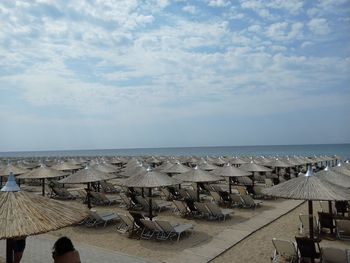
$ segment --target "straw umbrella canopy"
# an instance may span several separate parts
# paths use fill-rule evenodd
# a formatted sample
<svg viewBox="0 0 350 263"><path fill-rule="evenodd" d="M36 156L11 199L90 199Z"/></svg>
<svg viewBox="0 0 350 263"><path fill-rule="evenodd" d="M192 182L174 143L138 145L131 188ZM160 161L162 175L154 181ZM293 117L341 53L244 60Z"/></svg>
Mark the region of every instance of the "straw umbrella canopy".
<svg viewBox="0 0 350 263"><path fill-rule="evenodd" d="M253 173L253 176L251 177L255 177L254 176L254 172L269 172L273 170L269 168L262 165L257 164L253 161L249 161L251 162L243 164L240 167L240 169L251 172ZM252 181L254 187L254 178L252 178Z"/></svg>
<svg viewBox="0 0 350 263"><path fill-rule="evenodd" d="M335 171L336 172L344 174L348 176L350 176L350 170L340 163L336 166L331 168L331 170Z"/></svg>
<svg viewBox="0 0 350 263"><path fill-rule="evenodd" d="M202 170L208 171L212 171L218 168L218 166L213 166L215 165L210 164L205 161L205 162L199 165L199 168Z"/></svg>
<svg viewBox="0 0 350 263"><path fill-rule="evenodd" d="M10 163L5 166L1 168L0 169L0 176L5 176L10 174L11 172L13 175L17 175L25 173L29 170L21 168L20 168Z"/></svg>
<svg viewBox="0 0 350 263"><path fill-rule="evenodd" d="M200 200L199 195L199 190L198 183L204 183L218 181L222 179L217 175L213 174L212 174L206 171L204 171L200 169L196 166L189 171L185 173L174 175L173 178L175 178L185 182L195 182L197 185L197 197L198 201Z"/></svg>
<svg viewBox="0 0 350 263"><path fill-rule="evenodd" d="M81 168L81 166L80 166L66 162L63 162L56 164L50 167L53 169L61 171L65 171L76 170Z"/></svg>
<svg viewBox="0 0 350 263"><path fill-rule="evenodd" d="M236 157L232 158L230 161L229 160L230 164L237 165L241 165L249 162L247 161L246 161L238 157Z"/></svg>
<svg viewBox="0 0 350 263"><path fill-rule="evenodd" d="M116 175L110 174L105 173L94 169L88 166L85 167L85 168L67 177L60 180L59 183L68 184L75 184L86 183L87 185L87 204L89 209L91 208L90 191L91 191L90 184L90 183L95 182L112 179L116 177Z"/></svg>
<svg viewBox="0 0 350 263"><path fill-rule="evenodd" d="M159 187L171 186L174 185L179 184L182 182L179 180L169 176L164 173L153 171L151 169L147 169L147 171L143 173L139 173L138 175L132 176L122 181L121 184L122 186L131 187L144 188L148 188L149 190L149 217L151 221L153 217L152 212L152 201L151 197L152 193L152 188Z"/></svg>
<svg viewBox="0 0 350 263"><path fill-rule="evenodd" d="M18 176L17 177L17 178L22 179L41 179L42 181L42 194L44 197L45 193L45 179L48 178L54 178L61 177L65 175L67 175L67 173L50 168L45 165L42 164L41 166L37 168L27 172Z"/></svg>
<svg viewBox="0 0 350 263"><path fill-rule="evenodd" d="M190 168L184 165L179 162L177 162L167 169L163 169L162 172L172 174L178 174L187 172L191 169Z"/></svg>
<svg viewBox="0 0 350 263"><path fill-rule="evenodd" d="M113 167L105 163L99 163L97 164L91 165L90 167L96 170L106 173L114 173L118 171L119 169L117 167Z"/></svg>
<svg viewBox="0 0 350 263"><path fill-rule="evenodd" d="M263 190L263 193L267 195L277 197L289 199L304 200L308 200L309 214L310 238L313 238L313 221L312 216L313 212L312 201L343 201L350 200L350 192L346 189L334 184L330 183L315 176L310 165L306 174L282 183Z"/></svg>
<svg viewBox="0 0 350 263"><path fill-rule="evenodd" d="M225 177L228 177L229 181L229 192L232 193L231 184L232 184L231 179L231 178L236 177L248 176L252 175L252 173L235 167L230 165L228 162L225 166L219 168L212 172L214 173L214 174Z"/></svg>
<svg viewBox="0 0 350 263"><path fill-rule="evenodd" d="M318 171L320 172L315 173L315 176L319 177L320 179L325 180L329 182L346 188L350 188L350 176L331 170L329 166L327 166L324 170Z"/></svg>
<svg viewBox="0 0 350 263"><path fill-rule="evenodd" d="M6 252L7 262L12 262L12 243L10 239L40 234L59 229L68 226L76 224L82 220L87 216L87 212L82 209L44 197L30 193L25 192L21 192L14 179L13 175L11 173L5 186L1 189L0 198L0 216L1 220L0 229L0 239L7 239L7 248Z"/></svg>

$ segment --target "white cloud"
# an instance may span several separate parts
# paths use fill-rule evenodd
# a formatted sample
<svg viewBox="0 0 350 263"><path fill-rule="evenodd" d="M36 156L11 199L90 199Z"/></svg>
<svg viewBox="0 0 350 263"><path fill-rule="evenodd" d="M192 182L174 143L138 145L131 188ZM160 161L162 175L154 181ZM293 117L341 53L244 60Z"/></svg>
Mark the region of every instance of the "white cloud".
<svg viewBox="0 0 350 263"><path fill-rule="evenodd" d="M226 0L208 0L208 5L212 7L225 7L231 4L230 3L230 2Z"/></svg>
<svg viewBox="0 0 350 263"><path fill-rule="evenodd" d="M309 30L318 35L325 35L329 33L331 31L327 20L323 18L314 18L309 21L308 26Z"/></svg>
<svg viewBox="0 0 350 263"><path fill-rule="evenodd" d="M251 32L257 33L261 31L262 29L260 25L252 25L248 27L248 31Z"/></svg>
<svg viewBox="0 0 350 263"><path fill-rule="evenodd" d="M267 30L266 35L272 39L280 41L285 41L297 39L301 37L302 35L303 24L301 22L297 22L290 25L286 22L278 22L280 23L275 23L270 25Z"/></svg>
<svg viewBox="0 0 350 263"><path fill-rule="evenodd" d="M195 14L197 11L195 6L191 5L187 5L182 8L183 11L191 14Z"/></svg>

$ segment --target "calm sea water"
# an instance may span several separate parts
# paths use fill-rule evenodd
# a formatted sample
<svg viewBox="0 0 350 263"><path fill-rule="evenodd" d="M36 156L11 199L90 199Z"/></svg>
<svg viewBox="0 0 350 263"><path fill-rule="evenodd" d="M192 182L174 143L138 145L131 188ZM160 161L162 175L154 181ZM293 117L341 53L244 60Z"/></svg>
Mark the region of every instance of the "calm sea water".
<svg viewBox="0 0 350 263"><path fill-rule="evenodd" d="M338 155L342 157L342 159L350 159L350 144L320 144L318 145L291 145L257 146L229 146L207 147L200 147L156 148L121 149L80 150L58 151L44 151L22 152L0 152L0 157L22 157L45 156L142 156L146 155L181 156L187 156L191 155L200 156L240 156L244 155L248 156L267 155L279 156L294 155L312 156L315 155Z"/></svg>

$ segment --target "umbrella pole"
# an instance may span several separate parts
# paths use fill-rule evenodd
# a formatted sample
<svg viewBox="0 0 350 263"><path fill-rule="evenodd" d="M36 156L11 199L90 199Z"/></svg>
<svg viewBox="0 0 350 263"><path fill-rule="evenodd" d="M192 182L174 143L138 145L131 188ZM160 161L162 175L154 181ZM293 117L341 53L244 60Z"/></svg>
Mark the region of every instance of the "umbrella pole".
<svg viewBox="0 0 350 263"><path fill-rule="evenodd" d="M93 208L92 207L91 204L90 193L91 189L90 188L90 183L87 183L87 204L89 209Z"/></svg>
<svg viewBox="0 0 350 263"><path fill-rule="evenodd" d="M14 254L13 251L13 243L11 239L6 239L6 263L13 263Z"/></svg>
<svg viewBox="0 0 350 263"><path fill-rule="evenodd" d="M197 201L200 202L200 194L198 181L197 183Z"/></svg>
<svg viewBox="0 0 350 263"><path fill-rule="evenodd" d="M144 199L144 188L142 186L141 190L141 194Z"/></svg>
<svg viewBox="0 0 350 263"><path fill-rule="evenodd" d="M332 201L328 201L329 213L333 219L332 203ZM331 233L332 235L333 233L333 227L330 229Z"/></svg>
<svg viewBox="0 0 350 263"><path fill-rule="evenodd" d="M152 192L152 188L149 188L149 217L152 222L153 215L152 214L152 197L151 199Z"/></svg>
<svg viewBox="0 0 350 263"><path fill-rule="evenodd" d="M229 192L231 195L232 191L231 187L232 185L231 178L229 176Z"/></svg>
<svg viewBox="0 0 350 263"><path fill-rule="evenodd" d="M42 178L42 196L45 196L45 178Z"/></svg>
<svg viewBox="0 0 350 263"><path fill-rule="evenodd" d="M314 239L314 235L313 231L314 233L313 224L313 204L311 200L308 200L308 204L309 218L309 224L310 238L313 239Z"/></svg>

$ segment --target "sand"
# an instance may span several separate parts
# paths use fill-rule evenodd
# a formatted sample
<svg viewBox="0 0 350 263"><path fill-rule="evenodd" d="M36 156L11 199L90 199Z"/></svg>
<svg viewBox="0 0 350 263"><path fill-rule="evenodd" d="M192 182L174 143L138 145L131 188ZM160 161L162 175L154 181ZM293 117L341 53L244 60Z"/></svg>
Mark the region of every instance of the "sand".
<svg viewBox="0 0 350 263"><path fill-rule="evenodd" d="M264 200L262 207L255 209L241 209L235 208L233 217L225 221L209 221L202 219L187 219L175 214L170 210L161 212L157 218L168 220L172 222L181 223L194 224L194 229L190 235L183 237L180 242L172 241L142 240L137 239L118 233L114 224L111 225L88 228L82 225L81 226L69 227L56 231L50 232L54 239L63 236L68 236L75 242L83 243L140 257L146 258L155 262L164 262L167 258L175 257L180 253L187 248L199 246L209 242L214 236L223 231L229 226L242 222L252 217L258 216L261 211L273 209L276 204L282 200ZM300 213L307 213L307 205L305 203L292 211L266 226L262 228L211 261L214 262L270 262L270 258L273 251L273 246L271 241L273 237L281 238L292 240L298 233L298 227L299 221L298 217ZM350 247L350 241L331 241L323 240L320 246ZM98 206L93 208L99 211L111 211L119 213L126 213L126 210L116 205L104 207ZM71 203L78 207L84 206L81 201L63 201ZM314 202L315 211L319 210L318 202Z"/></svg>

